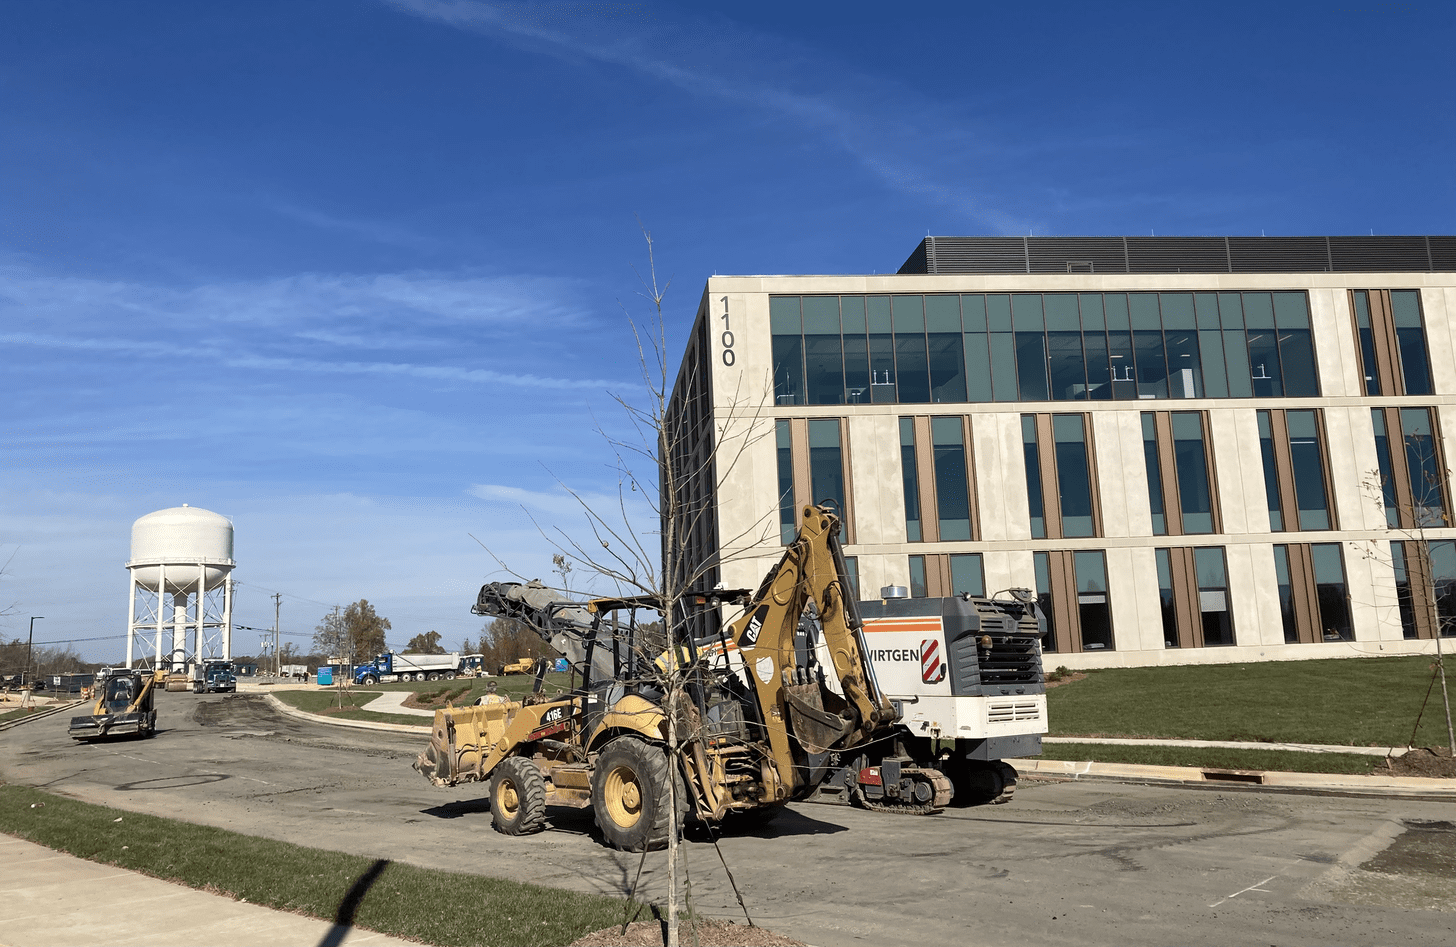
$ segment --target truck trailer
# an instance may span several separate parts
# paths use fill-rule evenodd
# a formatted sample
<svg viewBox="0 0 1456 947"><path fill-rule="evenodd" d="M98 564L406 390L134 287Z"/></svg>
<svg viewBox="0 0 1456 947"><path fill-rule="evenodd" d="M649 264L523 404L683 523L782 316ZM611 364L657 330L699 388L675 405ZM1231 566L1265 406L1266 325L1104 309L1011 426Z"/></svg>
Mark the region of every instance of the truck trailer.
<svg viewBox="0 0 1456 947"><path fill-rule="evenodd" d="M379 655L370 663L356 667L354 674L354 683L365 686L399 681L452 680L468 669L461 653L457 652L445 654L400 654L388 651Z"/></svg>

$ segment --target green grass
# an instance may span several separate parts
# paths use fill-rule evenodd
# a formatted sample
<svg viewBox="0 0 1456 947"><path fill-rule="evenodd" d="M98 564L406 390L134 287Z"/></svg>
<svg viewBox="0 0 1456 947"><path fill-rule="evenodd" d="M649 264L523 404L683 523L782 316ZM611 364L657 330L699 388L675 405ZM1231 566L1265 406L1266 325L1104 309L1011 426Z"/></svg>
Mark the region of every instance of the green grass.
<svg viewBox="0 0 1456 947"><path fill-rule="evenodd" d="M47 708L33 707L32 708L16 709L0 712L0 722L28 716L41 710Z"/></svg>
<svg viewBox="0 0 1456 947"><path fill-rule="evenodd" d="M1273 750L1240 750L1209 748L1123 746L1091 743L1067 744L1043 743L1042 759L1240 770L1366 775L1385 771L1383 758L1351 754L1328 754Z"/></svg>
<svg viewBox="0 0 1456 947"><path fill-rule="evenodd" d="M1093 670L1086 679L1061 685L1048 691L1051 735L1066 736L1225 740L1364 746L1406 746L1431 677L1432 658L1414 657L1268 662L1249 664ZM1432 693L1414 745L1445 745L1445 725L1439 689Z"/></svg>
<svg viewBox="0 0 1456 947"><path fill-rule="evenodd" d="M0 785L0 831L90 860L221 893L267 907L333 920L350 888L376 865L375 859L251 837L229 831L88 804L21 786ZM356 926L438 945L562 945L623 920L625 900L388 862L364 896L353 921Z"/></svg>

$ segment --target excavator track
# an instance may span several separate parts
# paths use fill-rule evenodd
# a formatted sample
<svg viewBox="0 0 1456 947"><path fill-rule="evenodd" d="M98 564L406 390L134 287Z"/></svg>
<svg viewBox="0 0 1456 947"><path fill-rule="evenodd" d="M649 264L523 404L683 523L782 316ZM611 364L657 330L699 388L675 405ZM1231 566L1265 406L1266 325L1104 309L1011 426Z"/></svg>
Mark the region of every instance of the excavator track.
<svg viewBox="0 0 1456 947"><path fill-rule="evenodd" d="M951 782L941 771L931 768L907 767L901 769L901 777L930 783L934 792L931 801L921 804L886 799L872 800L863 796L862 792L856 792L854 799L856 804L872 811L913 815L928 815L940 812L948 805L953 795L953 787Z"/></svg>

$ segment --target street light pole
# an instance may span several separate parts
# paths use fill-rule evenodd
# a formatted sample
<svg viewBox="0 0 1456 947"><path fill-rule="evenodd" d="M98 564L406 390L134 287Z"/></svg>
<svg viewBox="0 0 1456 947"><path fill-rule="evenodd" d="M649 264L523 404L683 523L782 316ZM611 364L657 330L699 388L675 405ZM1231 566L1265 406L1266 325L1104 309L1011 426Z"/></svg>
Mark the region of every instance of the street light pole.
<svg viewBox="0 0 1456 947"><path fill-rule="evenodd" d="M30 621L27 648L27 659L25 673L22 677L22 686L26 681L30 675L33 641L33 633L34 621L43 619L45 616L31 616Z"/></svg>

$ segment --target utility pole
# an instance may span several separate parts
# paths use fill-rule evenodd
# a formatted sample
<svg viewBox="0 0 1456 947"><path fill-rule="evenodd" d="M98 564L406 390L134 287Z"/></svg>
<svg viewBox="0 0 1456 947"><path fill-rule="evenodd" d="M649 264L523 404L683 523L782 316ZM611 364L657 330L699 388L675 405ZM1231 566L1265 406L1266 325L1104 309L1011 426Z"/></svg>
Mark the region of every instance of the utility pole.
<svg viewBox="0 0 1456 947"><path fill-rule="evenodd" d="M275 622L273 632L273 647L275 659L275 678L281 678L281 658L279 653L280 629L279 617L281 609L281 593L275 592L273 596L275 600Z"/></svg>
<svg viewBox="0 0 1456 947"><path fill-rule="evenodd" d="M44 616L32 616L30 619L27 649L27 658L25 672L22 676L22 686L29 680L32 660L33 634L34 621L44 619Z"/></svg>

